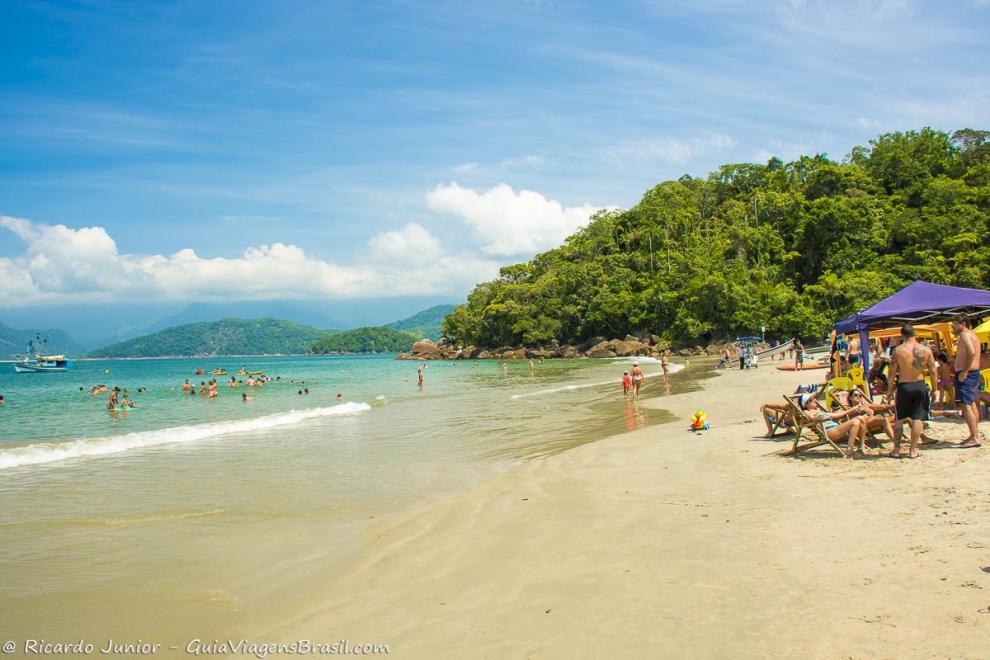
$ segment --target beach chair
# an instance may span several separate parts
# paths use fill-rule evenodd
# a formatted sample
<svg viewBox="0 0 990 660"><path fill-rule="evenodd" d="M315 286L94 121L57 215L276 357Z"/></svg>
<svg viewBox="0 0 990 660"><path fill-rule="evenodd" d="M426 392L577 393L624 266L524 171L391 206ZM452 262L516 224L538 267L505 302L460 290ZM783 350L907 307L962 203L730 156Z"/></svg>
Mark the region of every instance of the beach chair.
<svg viewBox="0 0 990 660"><path fill-rule="evenodd" d="M794 422L794 441L792 447L779 453L783 456L793 456L803 451L825 445L829 445L841 455L845 455L844 451L832 440L828 437L822 420L811 418L801 405L799 395L789 396L784 395L784 399L788 404L788 411ZM807 442L801 443L808 435Z"/></svg>
<svg viewBox="0 0 990 660"><path fill-rule="evenodd" d="M884 440L874 432L867 429L866 434L869 441L873 441L871 446L879 447L883 447ZM842 398L835 396L833 400L837 406L843 410L849 410L848 399L844 402ZM858 389L866 396L866 389L865 385L859 385ZM885 396L882 402L887 403ZM888 415L886 412L884 416Z"/></svg>
<svg viewBox="0 0 990 660"><path fill-rule="evenodd" d="M848 370L845 375L851 381L853 385L860 388L866 396L868 400L872 400L869 386L865 377L864 369L860 366L855 366Z"/></svg>
<svg viewBox="0 0 990 660"><path fill-rule="evenodd" d="M825 394L825 410L832 410L834 402L833 392L838 391L848 391L854 388L854 381L847 376L843 376L830 379L823 390Z"/></svg>
<svg viewBox="0 0 990 660"><path fill-rule="evenodd" d="M785 434L794 433L794 422L788 405L787 411L776 411L775 418L769 437L771 438L775 437L778 431L783 431Z"/></svg>

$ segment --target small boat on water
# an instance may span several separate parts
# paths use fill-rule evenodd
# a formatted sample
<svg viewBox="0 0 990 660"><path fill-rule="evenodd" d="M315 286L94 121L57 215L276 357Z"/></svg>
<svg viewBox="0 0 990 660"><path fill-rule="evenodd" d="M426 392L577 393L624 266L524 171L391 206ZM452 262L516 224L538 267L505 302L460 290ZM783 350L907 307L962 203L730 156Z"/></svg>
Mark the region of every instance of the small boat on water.
<svg viewBox="0 0 990 660"><path fill-rule="evenodd" d="M214 369L211 373L216 376L225 376L227 375L227 371L225 369L221 369L217 368L219 369Z"/></svg>
<svg viewBox="0 0 990 660"><path fill-rule="evenodd" d="M33 356L26 356L22 359L13 363L15 373L48 372L64 372L72 367L72 361L68 359L63 355L58 355L46 356L37 355Z"/></svg>
<svg viewBox="0 0 990 660"><path fill-rule="evenodd" d="M48 342L48 337L42 338L39 333L35 339L29 340L26 354L13 363L14 371L18 373L57 372L64 372L72 367L72 361L62 354L52 355L43 355L39 352L44 349Z"/></svg>

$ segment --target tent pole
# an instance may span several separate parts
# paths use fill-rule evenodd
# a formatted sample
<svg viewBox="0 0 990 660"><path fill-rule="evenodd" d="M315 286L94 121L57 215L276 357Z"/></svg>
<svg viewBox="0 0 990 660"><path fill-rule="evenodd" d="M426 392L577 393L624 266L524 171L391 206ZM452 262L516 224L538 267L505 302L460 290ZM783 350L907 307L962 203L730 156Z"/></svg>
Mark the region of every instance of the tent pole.
<svg viewBox="0 0 990 660"><path fill-rule="evenodd" d="M869 382L870 366L869 333L868 327L860 327L859 332L860 340L861 362L864 374L864 379L867 383L866 390L867 397L872 401L872 396L871 387Z"/></svg>

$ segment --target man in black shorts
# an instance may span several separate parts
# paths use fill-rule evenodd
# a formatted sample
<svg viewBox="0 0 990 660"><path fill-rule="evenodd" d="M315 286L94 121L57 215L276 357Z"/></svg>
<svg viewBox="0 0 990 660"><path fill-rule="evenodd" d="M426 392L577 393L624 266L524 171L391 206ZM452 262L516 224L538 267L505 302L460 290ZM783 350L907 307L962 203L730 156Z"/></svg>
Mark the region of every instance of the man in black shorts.
<svg viewBox="0 0 990 660"><path fill-rule="evenodd" d="M902 422L907 421L911 426L910 458L920 457L919 445L923 430L923 423L928 417L930 394L924 379L926 367L932 383L938 382L936 361L930 349L916 341L914 327L906 323L901 330L902 343L893 351L888 378L888 397L894 392L896 382L896 397L895 402L896 422L894 432L894 449L889 456L900 459L900 444L902 432Z"/></svg>

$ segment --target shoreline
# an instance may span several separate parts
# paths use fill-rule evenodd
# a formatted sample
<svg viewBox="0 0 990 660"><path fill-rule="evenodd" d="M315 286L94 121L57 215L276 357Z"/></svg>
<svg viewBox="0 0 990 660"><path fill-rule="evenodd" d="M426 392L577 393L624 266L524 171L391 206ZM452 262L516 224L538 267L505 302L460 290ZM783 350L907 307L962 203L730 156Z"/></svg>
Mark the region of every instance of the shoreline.
<svg viewBox="0 0 990 660"><path fill-rule="evenodd" d="M519 657L590 657L589 648L608 648L612 657L649 654L762 656L800 653L811 656L978 657L990 633L990 614L980 614L990 601L988 457L985 450L929 449L918 462L888 459L846 460L824 450L789 459L773 455L790 441L763 439L758 407L818 375L776 371L771 365L751 372L725 371L699 382L701 391L642 400L645 408L669 410L676 421L613 436L554 455L532 459L420 508L379 521L364 533L350 560L317 590L319 595L297 607L303 614L280 621L255 621L252 628L281 639L309 638L331 630L331 636L386 642L397 657ZM714 429L697 435L686 430L687 420L696 408L705 408ZM959 424L949 420L931 423L935 437L957 439Z"/></svg>

